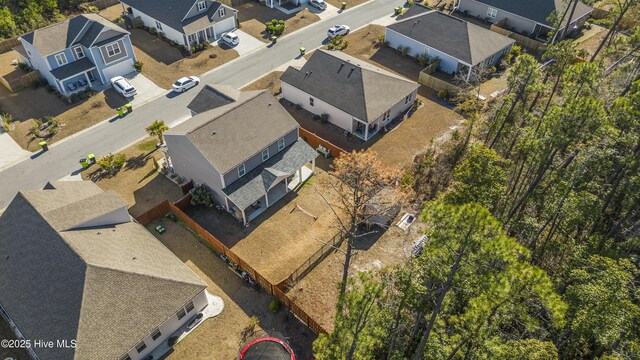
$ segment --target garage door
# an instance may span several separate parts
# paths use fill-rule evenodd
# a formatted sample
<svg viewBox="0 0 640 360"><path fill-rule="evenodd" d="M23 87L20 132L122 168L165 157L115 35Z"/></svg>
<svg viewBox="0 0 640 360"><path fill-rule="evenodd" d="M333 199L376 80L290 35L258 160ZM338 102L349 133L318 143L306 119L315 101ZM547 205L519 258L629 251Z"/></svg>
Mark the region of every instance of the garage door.
<svg viewBox="0 0 640 360"><path fill-rule="evenodd" d="M112 78L116 76L122 76L130 73L134 71L133 62L132 58L122 62L104 69L103 73L107 82Z"/></svg>
<svg viewBox="0 0 640 360"><path fill-rule="evenodd" d="M236 27L235 20L234 16L219 22L215 25L216 31L217 36L219 37L223 34L230 31L234 30Z"/></svg>

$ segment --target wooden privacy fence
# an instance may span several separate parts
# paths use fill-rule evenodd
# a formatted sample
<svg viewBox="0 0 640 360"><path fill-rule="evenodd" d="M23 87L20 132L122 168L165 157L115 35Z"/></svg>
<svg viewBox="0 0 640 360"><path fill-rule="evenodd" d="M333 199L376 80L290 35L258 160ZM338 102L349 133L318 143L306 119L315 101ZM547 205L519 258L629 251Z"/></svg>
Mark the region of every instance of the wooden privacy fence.
<svg viewBox="0 0 640 360"><path fill-rule="evenodd" d="M311 132L301 127L299 129L300 138L301 136L309 145L315 149L317 149L319 145L321 145L329 150L332 156L337 157L344 153L348 153L347 151L339 147Z"/></svg>
<svg viewBox="0 0 640 360"><path fill-rule="evenodd" d="M459 90L459 87L451 83L444 80L440 79L435 76L428 73L427 68L426 70L421 71L418 78L418 83L424 85L437 91L446 90L450 92Z"/></svg>
<svg viewBox="0 0 640 360"><path fill-rule="evenodd" d="M14 48L20 45L20 41L16 38L11 38L1 41L0 42L0 54L3 53L10 51Z"/></svg>
<svg viewBox="0 0 640 360"><path fill-rule="evenodd" d="M530 38L500 27L498 24L492 24L490 28L491 31L495 32L508 37L515 40L518 44L531 51L536 52L541 52L545 50L546 45L539 41Z"/></svg>
<svg viewBox="0 0 640 360"><path fill-rule="evenodd" d="M190 195L184 197L175 204L168 201L165 201L136 218L140 224L146 226L154 220L163 216L170 212L174 214L213 247L217 251L239 266L240 269L244 271L256 281L261 287L285 306L301 321L308 327L317 334L328 332L283 292L278 286L273 284L235 254L214 236L201 226L184 212L180 207L187 208L190 204Z"/></svg>
<svg viewBox="0 0 640 360"><path fill-rule="evenodd" d="M88 2L83 4L83 6L87 7L94 6L101 10L114 5L119 4L120 0L95 0L97 1Z"/></svg>
<svg viewBox="0 0 640 360"><path fill-rule="evenodd" d="M334 250L340 247L344 238L338 232L330 241L326 243L312 255L286 278L277 285L278 288L289 290L293 287L312 270Z"/></svg>
<svg viewBox="0 0 640 360"><path fill-rule="evenodd" d="M21 76L14 79L8 80L5 78L0 76L0 83L10 91L14 93L31 85L35 81L39 81L41 78L39 71L35 70L33 71Z"/></svg>

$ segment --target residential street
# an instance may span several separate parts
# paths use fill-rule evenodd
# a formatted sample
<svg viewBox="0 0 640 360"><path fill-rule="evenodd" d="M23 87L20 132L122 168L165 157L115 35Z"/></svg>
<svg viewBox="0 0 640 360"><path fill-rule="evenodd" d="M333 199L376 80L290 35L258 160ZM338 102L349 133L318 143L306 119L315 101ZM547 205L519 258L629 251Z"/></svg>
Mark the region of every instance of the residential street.
<svg viewBox="0 0 640 360"><path fill-rule="evenodd" d="M266 46L220 67L208 74L201 76L202 82L199 86L184 94L176 95L172 93L158 98L138 108L122 119L103 123L73 137L52 146L48 152L37 154L0 172L0 209L4 209L20 189L40 189L47 181L58 179L80 169L79 159L92 152L98 157L122 148L146 135L145 127L156 119L163 119L170 127L172 122L185 118L188 114L186 106L202 87L207 83L221 83L240 87L266 74L298 56L299 48L313 49L321 45L326 39L326 30L331 26L337 24L346 24L354 30L385 16L391 16L394 7L404 4L403 0L375 0L328 19L323 20L302 29L280 39L276 45L270 48Z"/></svg>

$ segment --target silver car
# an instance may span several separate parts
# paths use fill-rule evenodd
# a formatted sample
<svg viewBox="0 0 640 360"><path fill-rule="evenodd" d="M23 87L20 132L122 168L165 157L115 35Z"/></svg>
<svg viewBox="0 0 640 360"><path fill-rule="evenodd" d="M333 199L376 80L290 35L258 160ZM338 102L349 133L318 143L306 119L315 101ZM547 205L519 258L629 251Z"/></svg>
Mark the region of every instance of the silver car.
<svg viewBox="0 0 640 360"><path fill-rule="evenodd" d="M325 10L327 7L327 5L325 1L321 0L310 0L308 4L320 10Z"/></svg>

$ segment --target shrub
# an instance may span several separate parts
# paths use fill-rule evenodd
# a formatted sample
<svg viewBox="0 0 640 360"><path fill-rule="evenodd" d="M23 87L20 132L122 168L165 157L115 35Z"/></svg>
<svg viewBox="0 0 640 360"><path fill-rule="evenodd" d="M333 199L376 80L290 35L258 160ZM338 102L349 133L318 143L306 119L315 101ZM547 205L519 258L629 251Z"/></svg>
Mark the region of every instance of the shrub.
<svg viewBox="0 0 640 360"><path fill-rule="evenodd" d="M124 154L114 154L110 153L102 157L97 160L97 164L99 165L101 169L111 175L113 175L119 171L124 165L126 161L126 158Z"/></svg>
<svg viewBox="0 0 640 360"><path fill-rule="evenodd" d="M200 205L204 206L209 207L213 206L213 198L212 194L204 184L200 184L195 187L192 193L191 202L192 205Z"/></svg>
<svg viewBox="0 0 640 360"><path fill-rule="evenodd" d="M344 39L344 36L337 36L333 38L332 38L327 46L328 50L341 50L345 49L348 45L348 40Z"/></svg>
<svg viewBox="0 0 640 360"><path fill-rule="evenodd" d="M438 98L443 99L443 100L448 98L449 97L449 93L448 90L444 89L442 90L440 90L437 94Z"/></svg>
<svg viewBox="0 0 640 360"><path fill-rule="evenodd" d="M12 127L11 124L12 124L14 120L13 116L7 113L4 113L0 115L0 116L2 119L2 125L1 123L2 128L5 132L9 132L10 131Z"/></svg>
<svg viewBox="0 0 640 360"><path fill-rule="evenodd" d="M175 47L176 43L175 41L171 40L169 40L169 42L170 46Z"/></svg>
<svg viewBox="0 0 640 360"><path fill-rule="evenodd" d="M274 299L269 305L269 309L274 313L276 313L280 311L281 309L281 303L276 299Z"/></svg>
<svg viewBox="0 0 640 360"><path fill-rule="evenodd" d="M157 29L152 27L151 29L150 27L148 31L150 31L148 32L154 35L158 33Z"/></svg>
<svg viewBox="0 0 640 360"><path fill-rule="evenodd" d="M425 66L427 65L429 60L427 55L428 54L424 53L417 56L417 60L420 65L424 67Z"/></svg>
<svg viewBox="0 0 640 360"><path fill-rule="evenodd" d="M329 120L329 114L325 113L323 113L322 115L321 113L320 119L321 117L321 122L323 123L327 123Z"/></svg>
<svg viewBox="0 0 640 360"><path fill-rule="evenodd" d="M377 37L378 44L381 44L385 43L385 36L386 35L382 34Z"/></svg>
<svg viewBox="0 0 640 360"><path fill-rule="evenodd" d="M403 51L403 47L400 45L398 45L397 48L398 51L401 52Z"/></svg>
<svg viewBox="0 0 640 360"><path fill-rule="evenodd" d="M410 7L414 5L414 1L408 1L407 3L408 7Z"/></svg>
<svg viewBox="0 0 640 360"><path fill-rule="evenodd" d="M408 47L404 47L406 48L403 48L401 52L403 56L407 56L409 52L409 48Z"/></svg>
<svg viewBox="0 0 640 360"><path fill-rule="evenodd" d="M19 62L17 66L20 69L28 73L34 70L27 64L22 62Z"/></svg>
<svg viewBox="0 0 640 360"><path fill-rule="evenodd" d="M266 22L266 30L270 35L279 36L285 31L285 24L284 20L279 20L273 19L270 21Z"/></svg>
<svg viewBox="0 0 640 360"><path fill-rule="evenodd" d="M89 12L91 12L95 13L99 12L99 11L98 7L94 6L88 6L88 8L87 8Z"/></svg>
<svg viewBox="0 0 640 360"><path fill-rule="evenodd" d="M137 72L141 72L143 68L144 64L143 62L138 60L134 64L134 68L135 68Z"/></svg>
<svg viewBox="0 0 640 360"><path fill-rule="evenodd" d="M209 40L206 40L203 44L203 48L206 49L210 48L211 46L211 44Z"/></svg>

